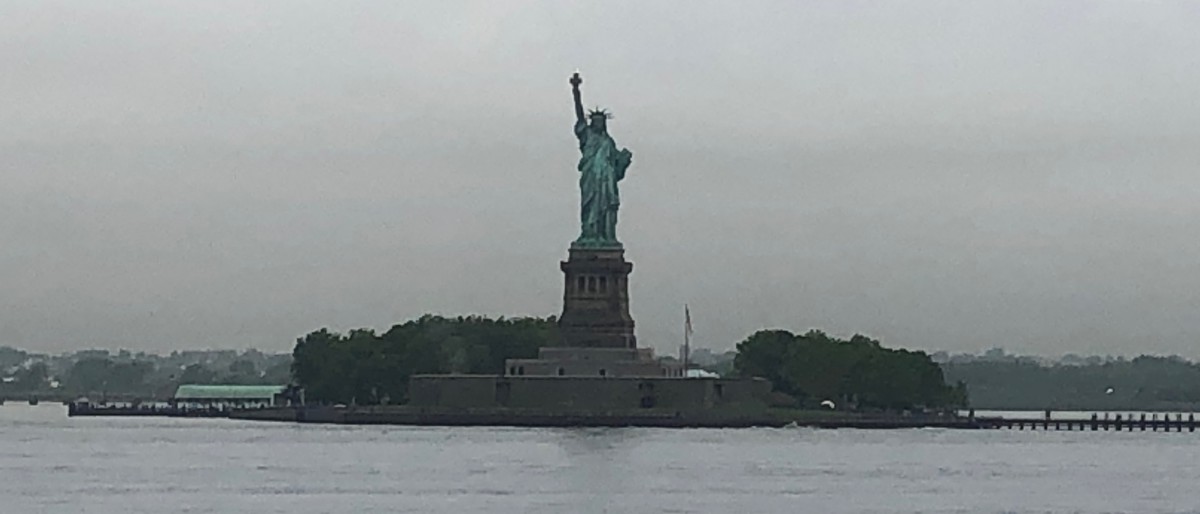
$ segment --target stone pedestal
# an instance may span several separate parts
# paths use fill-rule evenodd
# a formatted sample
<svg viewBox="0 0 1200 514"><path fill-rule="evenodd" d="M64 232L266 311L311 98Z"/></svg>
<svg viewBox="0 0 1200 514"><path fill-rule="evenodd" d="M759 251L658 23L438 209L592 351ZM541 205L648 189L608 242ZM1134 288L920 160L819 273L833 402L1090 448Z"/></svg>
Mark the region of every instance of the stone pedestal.
<svg viewBox="0 0 1200 514"><path fill-rule="evenodd" d="M624 251L621 247L593 248L572 246L567 261L560 263L565 277L563 311L558 323L562 340L559 346L541 348L537 359L507 359L506 375L515 377L530 376L575 378L584 377L633 378L639 377L678 378L685 376L680 364L665 364L657 360L649 348L638 348L629 308L628 279L633 265L624 259Z"/></svg>
<svg viewBox="0 0 1200 514"><path fill-rule="evenodd" d="M511 376L613 377L617 378L640 377L682 377L682 368L677 365L666 365L655 359L651 349L606 348L586 347L544 347L539 350L538 359L506 359L506 375Z"/></svg>
<svg viewBox="0 0 1200 514"><path fill-rule="evenodd" d="M563 311L558 323L565 347L636 349L637 345L634 329L634 322L629 311L628 277L633 265L625 260L623 248L573 248L569 252L568 260L560 263L565 276Z"/></svg>

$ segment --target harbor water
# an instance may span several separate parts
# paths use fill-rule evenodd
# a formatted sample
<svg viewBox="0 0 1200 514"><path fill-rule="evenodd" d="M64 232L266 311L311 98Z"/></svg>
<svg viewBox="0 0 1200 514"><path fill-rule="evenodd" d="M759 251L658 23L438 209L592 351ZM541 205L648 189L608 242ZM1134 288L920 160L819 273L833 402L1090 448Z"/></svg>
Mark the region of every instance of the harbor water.
<svg viewBox="0 0 1200 514"><path fill-rule="evenodd" d="M1047 512L1200 512L1200 433L1010 431L1006 430L614 429L460 428L298 425L210 419L128 418L68 418L62 405L27 406L10 403L0 407L0 513L324 513L469 512L518 513L853 512L857 513L962 512L1042 513Z"/></svg>

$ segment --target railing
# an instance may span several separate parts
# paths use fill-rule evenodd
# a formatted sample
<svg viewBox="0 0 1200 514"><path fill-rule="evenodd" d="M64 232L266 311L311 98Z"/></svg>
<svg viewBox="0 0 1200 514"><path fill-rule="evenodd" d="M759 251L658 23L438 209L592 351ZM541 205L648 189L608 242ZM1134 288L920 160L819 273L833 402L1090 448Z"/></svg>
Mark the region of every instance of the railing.
<svg viewBox="0 0 1200 514"><path fill-rule="evenodd" d="M1154 413L1128 414L1104 414L1094 413L1087 419L1055 417L1048 410L1042 418L1007 418L1001 417L975 418L975 422L982 428L1021 430L1096 431L1130 431L1195 432L1197 425L1195 414L1169 413L1158 414Z"/></svg>

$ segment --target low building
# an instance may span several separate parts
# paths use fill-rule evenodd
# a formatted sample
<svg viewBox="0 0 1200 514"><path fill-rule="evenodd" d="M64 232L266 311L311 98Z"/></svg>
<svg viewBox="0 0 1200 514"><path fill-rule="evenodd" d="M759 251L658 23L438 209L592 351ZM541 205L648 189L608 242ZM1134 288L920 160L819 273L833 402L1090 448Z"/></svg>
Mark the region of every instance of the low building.
<svg viewBox="0 0 1200 514"><path fill-rule="evenodd" d="M287 385L211 385L183 384L178 387L172 399L171 404L178 407L189 408L214 408L227 409L236 408L243 409L282 406L287 403Z"/></svg>

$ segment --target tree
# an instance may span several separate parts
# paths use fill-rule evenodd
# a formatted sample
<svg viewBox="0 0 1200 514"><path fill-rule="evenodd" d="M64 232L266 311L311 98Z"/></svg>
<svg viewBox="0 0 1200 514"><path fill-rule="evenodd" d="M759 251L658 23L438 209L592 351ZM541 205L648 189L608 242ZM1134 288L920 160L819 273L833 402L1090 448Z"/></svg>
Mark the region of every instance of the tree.
<svg viewBox="0 0 1200 514"><path fill-rule="evenodd" d="M344 336L323 328L299 338L293 351L292 376L306 391L306 397L313 402L374 404L403 402L406 398L409 376L424 373L468 373L503 374L506 358L535 358L539 347L557 344L557 330L554 318L538 318L494 319L475 316L452 318L424 316L392 327L381 335L366 329L353 330Z"/></svg>
<svg viewBox="0 0 1200 514"><path fill-rule="evenodd" d="M734 369L739 376L758 376L768 379L777 391L788 394L804 405L812 407L827 399L839 404L874 409L907 409L919 407L949 407L966 403L961 390L946 385L941 369L925 353L883 348L878 341L858 334L848 340L841 340L814 330L800 336L784 330L765 330L757 332L737 345Z"/></svg>
<svg viewBox="0 0 1200 514"><path fill-rule="evenodd" d="M293 353L292 374L306 390L306 395L311 401L333 403L348 395L342 390L344 378L339 378L345 371L339 344L342 340L342 336L323 328L297 340Z"/></svg>
<svg viewBox="0 0 1200 514"><path fill-rule="evenodd" d="M1128 410L1193 410L1200 406L1200 366L1177 357L1140 356L1131 360L1068 356L1056 363L1043 363L1031 358L1011 356L1005 360L983 359L967 359L953 360L942 366L948 379L962 383L969 392L972 406L985 409Z"/></svg>
<svg viewBox="0 0 1200 514"><path fill-rule="evenodd" d="M262 374L261 381L264 384L274 385L281 384L288 384L292 383L293 379L291 372L292 363L290 359L286 359L267 366Z"/></svg>
<svg viewBox="0 0 1200 514"><path fill-rule="evenodd" d="M227 384L252 385L262 383L258 369L253 362L247 359L236 359L227 366L226 373L219 378L219 382Z"/></svg>
<svg viewBox="0 0 1200 514"><path fill-rule="evenodd" d="M109 367L108 391L136 393L146 390L145 378L153 371L153 364L143 361L118 362Z"/></svg>
<svg viewBox="0 0 1200 514"><path fill-rule="evenodd" d="M217 377L216 373L205 366L201 364L193 364L186 367L181 374L178 380L180 384L211 384L215 383Z"/></svg>
<svg viewBox="0 0 1200 514"><path fill-rule="evenodd" d="M155 370L152 363L144 361L114 362L107 358L88 357L76 361L67 372L64 386L67 390L82 394L97 393L152 393L152 387L146 383L146 378Z"/></svg>
<svg viewBox="0 0 1200 514"><path fill-rule="evenodd" d="M47 364L44 362L35 362L25 368L19 369L13 376L14 380L11 386L12 390L18 392L29 392L43 390L48 385L49 373Z"/></svg>
<svg viewBox="0 0 1200 514"><path fill-rule="evenodd" d="M9 368L23 364L29 358L29 354L25 351L5 346L0 346L0 373Z"/></svg>
<svg viewBox="0 0 1200 514"><path fill-rule="evenodd" d="M107 392L107 386L111 373L112 361L106 358L84 358L75 362L69 370L65 378L64 385L68 390L84 394L96 392Z"/></svg>

